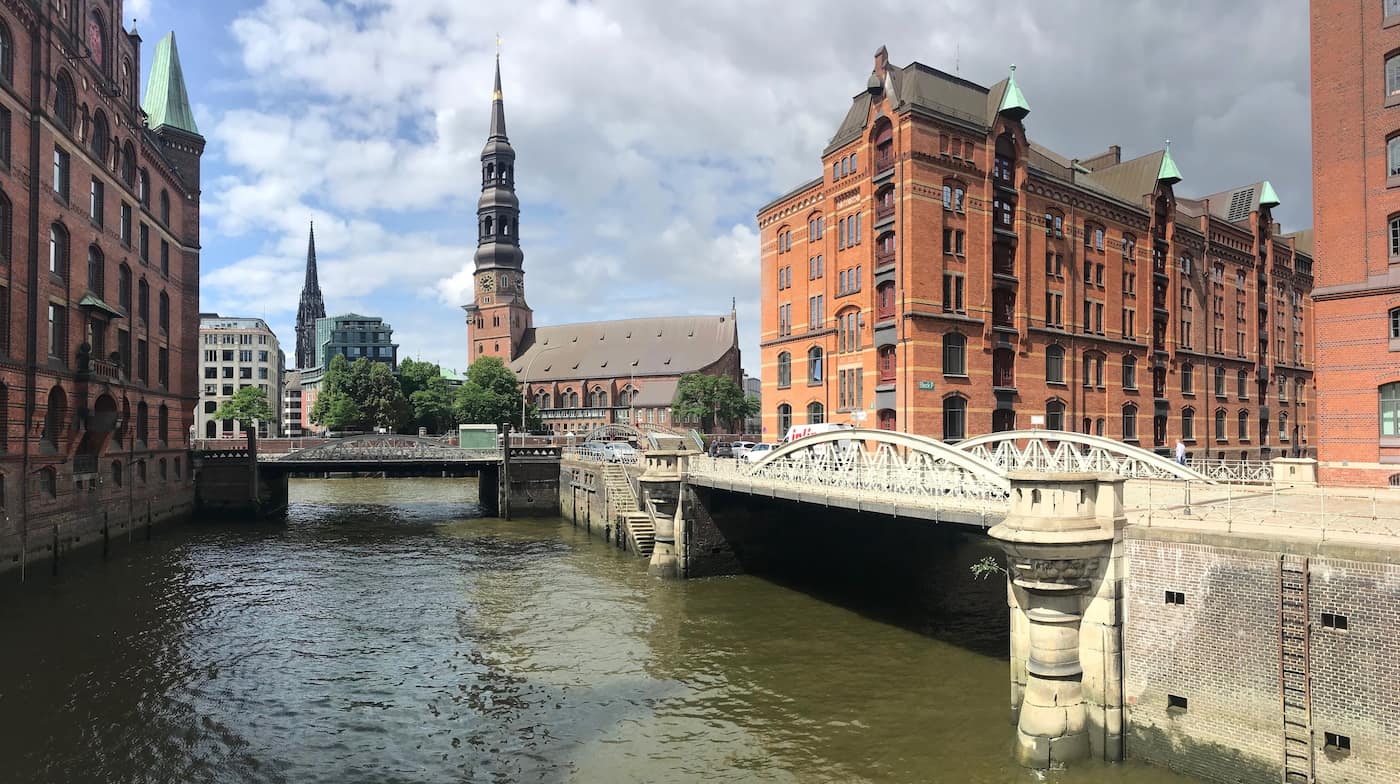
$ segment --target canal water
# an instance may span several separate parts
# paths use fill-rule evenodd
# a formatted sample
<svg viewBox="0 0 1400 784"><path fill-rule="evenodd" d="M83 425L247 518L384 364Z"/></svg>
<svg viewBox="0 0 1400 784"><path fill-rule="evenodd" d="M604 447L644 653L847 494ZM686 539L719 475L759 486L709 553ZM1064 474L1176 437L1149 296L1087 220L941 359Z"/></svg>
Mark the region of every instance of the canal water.
<svg viewBox="0 0 1400 784"><path fill-rule="evenodd" d="M974 582L965 569L985 545L944 536L899 551L947 550L925 576L891 583L884 566L836 572L790 568L772 579L746 576L667 584L647 577L642 563L559 519L504 521L479 517L470 480L295 480L286 526L192 524L158 531L153 540L71 559L58 575L0 587L0 782L367 782L1063 782L1067 784L1167 784L1187 781L1165 771L1136 765L1095 765L1038 776L1011 763L1004 601L1000 582Z"/></svg>

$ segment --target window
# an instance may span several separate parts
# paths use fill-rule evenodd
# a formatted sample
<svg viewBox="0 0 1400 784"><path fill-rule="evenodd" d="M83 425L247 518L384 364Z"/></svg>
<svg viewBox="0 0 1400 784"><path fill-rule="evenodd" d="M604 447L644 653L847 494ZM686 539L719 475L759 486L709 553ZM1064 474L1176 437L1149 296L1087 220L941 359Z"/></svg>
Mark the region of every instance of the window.
<svg viewBox="0 0 1400 784"><path fill-rule="evenodd" d="M160 275L168 277L169 273L170 249L169 244L164 238L160 242ZM503 281L505 277L503 274Z"/></svg>
<svg viewBox="0 0 1400 784"><path fill-rule="evenodd" d="M1087 352L1083 355L1082 362L1083 387L1103 387L1103 375L1104 357L1100 354Z"/></svg>
<svg viewBox="0 0 1400 784"><path fill-rule="evenodd" d="M1400 381L1379 386L1380 416L1380 436L1385 437L1395 437L1400 436Z"/></svg>
<svg viewBox="0 0 1400 784"><path fill-rule="evenodd" d="M13 78L14 43L8 26L0 21L0 79L7 83L12 82Z"/></svg>
<svg viewBox="0 0 1400 784"><path fill-rule="evenodd" d="M1194 367L1192 363L1188 362L1182 365L1180 372L1180 380L1181 392L1184 394L1194 394Z"/></svg>
<svg viewBox="0 0 1400 784"><path fill-rule="evenodd" d="M777 409L777 413L778 427L777 431L779 439L783 438L792 425L792 407L788 404L784 403L779 405Z"/></svg>
<svg viewBox="0 0 1400 784"><path fill-rule="evenodd" d="M67 339L67 319L66 308L52 303L48 307L49 337L48 349L50 357L61 358L66 357Z"/></svg>
<svg viewBox="0 0 1400 784"><path fill-rule="evenodd" d="M1137 440L1137 420L1138 410L1136 406L1132 404L1126 404L1122 410L1122 436L1123 440L1128 441Z"/></svg>
<svg viewBox="0 0 1400 784"><path fill-rule="evenodd" d="M119 266L118 295L118 303L121 308L124 309L129 317L132 311L131 269L124 263Z"/></svg>
<svg viewBox="0 0 1400 784"><path fill-rule="evenodd" d="M170 312L170 301L166 292L162 291L159 295L158 302L158 322L159 328L163 331L168 332L169 328ZM251 360L251 352L249 352L249 360Z"/></svg>
<svg viewBox="0 0 1400 784"><path fill-rule="evenodd" d="M142 222L139 226L139 245L138 243L139 258L143 264L149 264L150 248L150 233L148 224Z"/></svg>
<svg viewBox="0 0 1400 784"><path fill-rule="evenodd" d="M1216 367L1214 370L1214 388L1216 397L1222 398L1226 397L1226 370L1222 367Z"/></svg>
<svg viewBox="0 0 1400 784"><path fill-rule="evenodd" d="M958 396L947 397L943 402L943 441L950 441L959 440L966 437L966 408L967 402L965 398Z"/></svg>
<svg viewBox="0 0 1400 784"><path fill-rule="evenodd" d="M1179 265L1182 275L1190 275L1192 271L1193 259L1190 254L1183 254L1179 260ZM1183 301L1185 301L1187 297L1183 297Z"/></svg>
<svg viewBox="0 0 1400 784"><path fill-rule="evenodd" d="M90 245L88 252L88 267L87 284L90 291L99 298L103 296L104 282L104 258L99 248L95 245Z"/></svg>
<svg viewBox="0 0 1400 784"><path fill-rule="evenodd" d="M966 339L963 335L956 333L946 333L943 339L943 375L960 376L966 375Z"/></svg>
<svg viewBox="0 0 1400 784"><path fill-rule="evenodd" d="M1132 356L1124 356L1122 363L1122 385L1125 390L1132 390L1137 388L1136 379L1136 358Z"/></svg>
<svg viewBox="0 0 1400 784"><path fill-rule="evenodd" d="M110 131L106 115L99 109L95 114L89 144L93 157L104 166L108 165L109 146L111 142Z"/></svg>
<svg viewBox="0 0 1400 784"><path fill-rule="evenodd" d="M70 161L69 154L55 144L53 155L53 190L65 203L69 196L69 167Z"/></svg>
<svg viewBox="0 0 1400 784"><path fill-rule="evenodd" d="M1279 440L1282 442L1286 442L1290 440L1288 426L1288 414L1285 412L1281 412L1278 419L1279 431Z"/></svg>
<svg viewBox="0 0 1400 784"><path fill-rule="evenodd" d="M150 180L148 171L144 168L139 172L138 185L138 199L145 206L149 207L149 202Z"/></svg>
<svg viewBox="0 0 1400 784"><path fill-rule="evenodd" d="M808 352L807 358L808 368L808 384L820 384L823 380L823 350L819 347L812 347Z"/></svg>
<svg viewBox="0 0 1400 784"><path fill-rule="evenodd" d="M1395 308L1390 310L1388 314L1389 330L1389 339L1392 341L1400 340L1400 308ZM1397 347L1392 345L1392 350Z"/></svg>
<svg viewBox="0 0 1400 784"><path fill-rule="evenodd" d="M1064 383L1064 349L1057 345L1052 345L1046 348L1045 356L1046 368L1045 374L1047 383Z"/></svg>
<svg viewBox="0 0 1400 784"><path fill-rule="evenodd" d="M964 291L965 279L960 275L945 272L943 279L943 312L965 313Z"/></svg>
<svg viewBox="0 0 1400 784"><path fill-rule="evenodd" d="M1059 293L1046 292L1046 325L1063 329L1063 295Z"/></svg>
<svg viewBox="0 0 1400 784"><path fill-rule="evenodd" d="M1400 95L1400 55L1393 55L1385 60L1385 86L1387 99L1388 98Z"/></svg>
<svg viewBox="0 0 1400 784"><path fill-rule="evenodd" d="M1132 260L1135 256L1135 238L1129 234L1122 235L1122 258L1125 260Z"/></svg>
<svg viewBox="0 0 1400 784"><path fill-rule="evenodd" d="M60 224L51 224L50 237L49 267L51 274L61 277L67 277L69 252L68 243L68 234Z"/></svg>
<svg viewBox="0 0 1400 784"><path fill-rule="evenodd" d="M138 291L137 314L142 321L149 321L149 285L143 277L138 283Z"/></svg>
<svg viewBox="0 0 1400 784"><path fill-rule="evenodd" d="M1220 409L1215 412L1214 423L1214 429L1215 439L1220 442L1228 441L1227 424L1227 415L1224 409Z"/></svg>
<svg viewBox="0 0 1400 784"><path fill-rule="evenodd" d="M1384 17L1388 19L1400 13L1400 0L1384 0Z"/></svg>
<svg viewBox="0 0 1400 784"><path fill-rule="evenodd" d="M119 227L119 239L124 246L130 248L132 241L132 221L133 219L132 206L124 202L120 204Z"/></svg>
<svg viewBox="0 0 1400 784"><path fill-rule="evenodd" d="M1400 176L1400 136L1394 136L1387 140L1387 175L1390 177Z"/></svg>
<svg viewBox="0 0 1400 784"><path fill-rule="evenodd" d="M1047 429L1056 430L1064 430L1064 418L1065 408L1064 403L1058 400L1052 400L1047 403L1046 410L1046 425Z"/></svg>
<svg viewBox="0 0 1400 784"><path fill-rule="evenodd" d="M1248 399L1248 372L1242 369L1237 372L1237 395L1241 400Z"/></svg>
<svg viewBox="0 0 1400 784"><path fill-rule="evenodd" d="M1239 410L1237 417L1237 439L1241 441L1249 441L1249 414L1247 410Z"/></svg>
<svg viewBox="0 0 1400 784"><path fill-rule="evenodd" d="M128 142L123 145L122 151L121 170L121 175L124 182L129 186L134 184L136 171L135 150L132 143Z"/></svg>
<svg viewBox="0 0 1400 784"><path fill-rule="evenodd" d="M12 114L8 108L0 106L0 166L7 167L11 164L12 134Z"/></svg>
<svg viewBox="0 0 1400 784"><path fill-rule="evenodd" d="M60 71L57 78L54 102L54 115L59 124L71 132L75 130L76 94L72 80L65 71Z"/></svg>
<svg viewBox="0 0 1400 784"><path fill-rule="evenodd" d="M782 352L778 355L777 366L778 387L782 388L789 387L791 383L791 355L787 352Z"/></svg>
<svg viewBox="0 0 1400 784"><path fill-rule="evenodd" d="M90 187L90 219L94 225L101 228L104 224L104 202L105 188L104 183L97 178L92 177Z"/></svg>
<svg viewBox="0 0 1400 784"><path fill-rule="evenodd" d="M159 214L161 223L167 227L170 225L170 219L171 203L168 191L162 189L159 199Z"/></svg>
<svg viewBox="0 0 1400 784"><path fill-rule="evenodd" d="M824 411L824 406L819 402L812 402L807 407L807 424L821 424L825 422Z"/></svg>

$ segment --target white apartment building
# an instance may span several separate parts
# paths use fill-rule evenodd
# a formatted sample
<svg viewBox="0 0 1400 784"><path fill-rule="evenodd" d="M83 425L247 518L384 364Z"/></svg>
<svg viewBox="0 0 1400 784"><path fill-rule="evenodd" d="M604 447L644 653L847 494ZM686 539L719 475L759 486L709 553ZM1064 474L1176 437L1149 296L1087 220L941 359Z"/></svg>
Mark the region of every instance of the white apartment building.
<svg viewBox="0 0 1400 784"><path fill-rule="evenodd" d="M301 371L293 369L284 372L281 403L282 429L282 436L289 438L299 438L306 435L303 416L302 399Z"/></svg>
<svg viewBox="0 0 1400 784"><path fill-rule="evenodd" d="M257 318L222 317L217 314L201 314L200 330L201 368L201 395L195 418L195 438L242 438L242 424L233 420L218 421L212 418L219 406L241 388L256 387L262 390L272 411L279 412L282 393L282 379L283 355L276 337L264 320ZM276 414L271 421L257 423L259 438L277 437L282 433Z"/></svg>

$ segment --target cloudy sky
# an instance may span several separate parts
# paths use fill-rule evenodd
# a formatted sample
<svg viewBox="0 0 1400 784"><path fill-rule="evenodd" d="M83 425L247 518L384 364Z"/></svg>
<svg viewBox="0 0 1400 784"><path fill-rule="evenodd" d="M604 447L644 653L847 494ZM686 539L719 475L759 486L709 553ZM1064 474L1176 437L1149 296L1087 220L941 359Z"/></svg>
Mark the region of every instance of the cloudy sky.
<svg viewBox="0 0 1400 784"><path fill-rule="evenodd" d="M468 297L481 147L486 136L495 35L501 35L508 130L515 148L529 296L539 324L630 316L725 312L737 297L745 365L756 368L759 283L755 210L771 198L820 173L819 153L871 71L873 52L884 43L895 65L917 60L986 85L1002 78L1011 62L1032 109L1025 123L1032 137L1073 158L1120 144L1127 158L1158 148L1167 137L1185 178L1177 192L1199 196L1267 177L1283 198L1279 216L1288 231L1311 224L1307 5L1305 0L1216 2L926 0L786 3L732 0L510 0L126 0L126 18L137 18L148 60L160 35L175 29L198 122L209 143L204 159L202 310L268 318L290 354L309 221L316 221L322 286L329 311L380 314L394 326L403 354L462 368L467 355L462 305Z"/></svg>

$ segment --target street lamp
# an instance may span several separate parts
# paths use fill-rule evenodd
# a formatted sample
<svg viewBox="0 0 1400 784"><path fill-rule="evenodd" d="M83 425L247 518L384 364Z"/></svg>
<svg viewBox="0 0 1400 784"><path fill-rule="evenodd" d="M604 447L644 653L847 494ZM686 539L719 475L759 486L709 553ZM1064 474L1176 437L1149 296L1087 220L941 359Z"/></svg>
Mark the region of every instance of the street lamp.
<svg viewBox="0 0 1400 784"><path fill-rule="evenodd" d="M548 352L564 347L560 345L545 348L533 356L527 364L521 378L522 392L520 428L522 435L526 428L526 400L528 389L528 379L530 371L535 361Z"/></svg>

